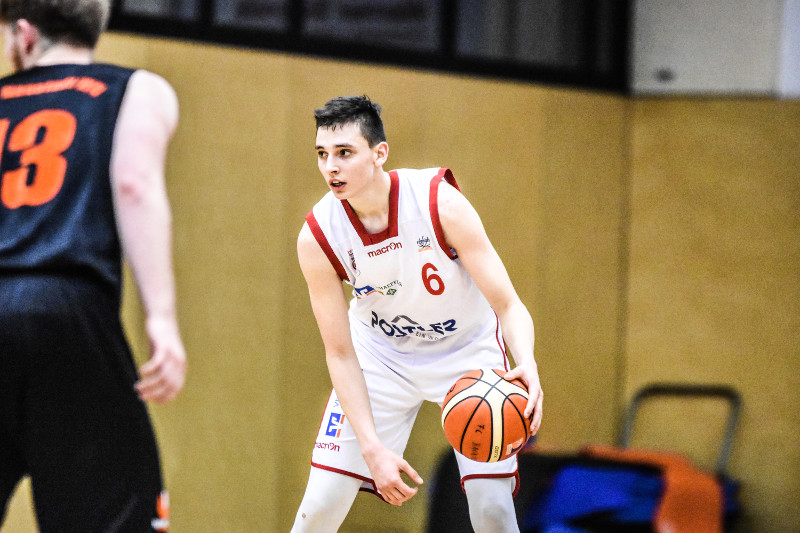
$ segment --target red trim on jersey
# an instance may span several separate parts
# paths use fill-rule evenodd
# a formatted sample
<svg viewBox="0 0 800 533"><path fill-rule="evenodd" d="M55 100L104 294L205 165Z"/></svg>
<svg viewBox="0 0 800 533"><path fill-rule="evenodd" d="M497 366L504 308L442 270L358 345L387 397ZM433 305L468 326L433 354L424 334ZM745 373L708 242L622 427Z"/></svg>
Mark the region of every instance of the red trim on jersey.
<svg viewBox="0 0 800 533"><path fill-rule="evenodd" d="M511 473L501 474L481 474L469 475L461 478L461 484L462 492L466 492L464 488L464 482L471 479L485 478L489 478L493 479L498 478L502 478L515 477L515 487L512 493L512 497L516 497L520 487L520 479L518 467L515 472Z"/></svg>
<svg viewBox="0 0 800 533"><path fill-rule="evenodd" d="M502 337L500 325L499 318L496 313L494 313L496 318L496 340L503 356L504 369L507 373L509 370L509 362L504 340Z"/></svg>
<svg viewBox="0 0 800 533"><path fill-rule="evenodd" d="M399 188L399 177L396 171L389 172L390 182L388 224L387 228L379 232L372 234L368 232L350 204L345 200L341 200L342 205L353 227L361 239L363 245L368 246L380 243L384 241L398 236L398 210Z"/></svg>
<svg viewBox="0 0 800 533"><path fill-rule="evenodd" d="M312 211L307 214L306 218L309 228L323 251L328 258L341 280L347 281L348 277L346 271L333 250L319 224L314 216L313 211Z"/></svg>
<svg viewBox="0 0 800 533"><path fill-rule="evenodd" d="M443 230L441 226L438 209L438 195L439 185L442 179L446 180L448 183L460 191L460 189L450 169L445 168L441 168L437 174L430 183L429 208L436 238L440 247L450 259L457 259L457 254L450 248L445 239Z"/></svg>

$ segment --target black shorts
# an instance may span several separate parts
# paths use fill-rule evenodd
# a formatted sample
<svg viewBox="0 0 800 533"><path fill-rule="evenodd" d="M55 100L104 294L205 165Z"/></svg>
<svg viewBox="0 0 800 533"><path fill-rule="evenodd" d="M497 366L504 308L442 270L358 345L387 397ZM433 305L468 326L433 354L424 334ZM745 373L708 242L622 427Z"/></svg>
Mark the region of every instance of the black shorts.
<svg viewBox="0 0 800 533"><path fill-rule="evenodd" d="M120 323L117 297L95 283L86 279L36 275L0 275L0 525L12 492L24 475L30 475L37 521L41 532L126 532L137 533L158 531L157 501L162 491L160 463L154 434L146 407L133 388L138 375Z"/></svg>

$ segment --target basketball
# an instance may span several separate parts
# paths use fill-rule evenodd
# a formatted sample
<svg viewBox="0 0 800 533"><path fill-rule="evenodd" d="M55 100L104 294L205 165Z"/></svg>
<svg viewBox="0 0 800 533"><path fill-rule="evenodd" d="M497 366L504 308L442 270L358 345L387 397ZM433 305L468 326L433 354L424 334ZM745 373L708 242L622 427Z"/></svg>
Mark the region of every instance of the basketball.
<svg viewBox="0 0 800 533"><path fill-rule="evenodd" d="M524 417L523 413L529 397L525 384L521 380L506 381L503 377L506 371L498 369L477 369L469 372L457 380L447 393L442 405L442 426L449 443L459 452L470 459L481 462L495 462L511 457L521 449L531 435L530 427L531 419Z"/></svg>

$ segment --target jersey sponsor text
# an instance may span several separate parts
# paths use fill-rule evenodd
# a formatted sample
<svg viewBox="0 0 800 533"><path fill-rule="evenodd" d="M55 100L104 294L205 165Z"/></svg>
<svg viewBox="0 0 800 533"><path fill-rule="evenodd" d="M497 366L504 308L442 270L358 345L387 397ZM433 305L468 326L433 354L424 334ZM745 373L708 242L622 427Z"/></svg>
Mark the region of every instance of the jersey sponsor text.
<svg viewBox="0 0 800 533"><path fill-rule="evenodd" d="M403 247L401 242L393 242L385 246L376 250L370 251L367 253L368 257L375 257Z"/></svg>
<svg viewBox="0 0 800 533"><path fill-rule="evenodd" d="M388 337L402 337L413 336L418 337L424 340L439 340L451 333L457 331L456 319L447 319L440 322L432 323L424 326L405 315L399 315L389 321L380 317L373 310L371 326L381 331Z"/></svg>
<svg viewBox="0 0 800 533"><path fill-rule="evenodd" d="M319 442L319 441L315 443L315 447L319 449L332 451L336 452L340 452L340 445L328 442Z"/></svg>
<svg viewBox="0 0 800 533"><path fill-rule="evenodd" d="M8 85L3 87L0 91L0 98L4 99L8 99L32 96L43 94L59 92L67 90L75 90L89 95L94 98L103 94L107 88L106 84L96 79L89 77L70 76L62 79L19 85Z"/></svg>

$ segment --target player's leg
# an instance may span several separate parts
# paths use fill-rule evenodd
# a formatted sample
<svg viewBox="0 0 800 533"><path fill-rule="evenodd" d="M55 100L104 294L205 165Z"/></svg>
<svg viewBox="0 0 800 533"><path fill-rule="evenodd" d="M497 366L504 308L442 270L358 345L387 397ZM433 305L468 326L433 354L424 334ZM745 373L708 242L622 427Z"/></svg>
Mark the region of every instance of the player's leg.
<svg viewBox="0 0 800 533"><path fill-rule="evenodd" d="M11 497L24 474L24 462L1 428L0 429L0 528L4 521L7 507Z"/></svg>
<svg viewBox="0 0 800 533"><path fill-rule="evenodd" d="M422 403L418 392L410 381L404 378L399 370L390 366L388 362L380 360L358 339L353 339L366 382L375 429L382 444L400 456L404 453L417 413ZM349 417L345 414L336 394L332 391L323 414L312 454L312 465L321 469L340 473L358 480L363 490L377 493L371 473L364 459Z"/></svg>
<svg viewBox="0 0 800 533"><path fill-rule="evenodd" d="M25 393L22 385L27 381L25 371L25 359L22 355L22 344L26 319L16 311L18 296L18 287L13 279L2 279L0 283L0 345L0 410L0 527L2 526L10 499L27 469L20 446L21 436L21 411Z"/></svg>
<svg viewBox="0 0 800 533"><path fill-rule="evenodd" d="M353 503L362 483L359 479L314 467L311 467L307 488L297 513L291 533L335 533L343 522Z"/></svg>
<svg viewBox="0 0 800 533"><path fill-rule="evenodd" d="M150 532L159 530L158 502L162 489L159 456L147 409L135 393L136 369L121 330L113 300L78 279L69 283L52 281L45 289L39 292L35 300L41 309L31 314L30 327L36 331L35 342L31 349L31 379L25 408L27 456L37 517L42 532L83 532L87 531Z"/></svg>
<svg viewBox="0 0 800 533"><path fill-rule="evenodd" d="M476 533L515 533L519 531L513 499L518 487L518 460L516 455L504 460L488 463L473 461L454 451L461 476L462 487L468 499L470 520Z"/></svg>
<svg viewBox="0 0 800 533"><path fill-rule="evenodd" d="M472 478L464 481L464 489L468 500L470 520L476 533L515 533L519 532L513 500L513 492L517 481L513 476L503 478Z"/></svg>
<svg viewBox="0 0 800 533"><path fill-rule="evenodd" d="M513 499L518 483L516 455L501 461L490 463L472 461L454 450L462 481L462 486L467 496L470 519L476 533L503 533L519 531ZM441 404L451 385L466 372L478 368L506 368L507 360L498 343L499 335L498 325L491 320L487 320L487 328L483 335L471 342L468 346L452 350L424 368L426 399Z"/></svg>

